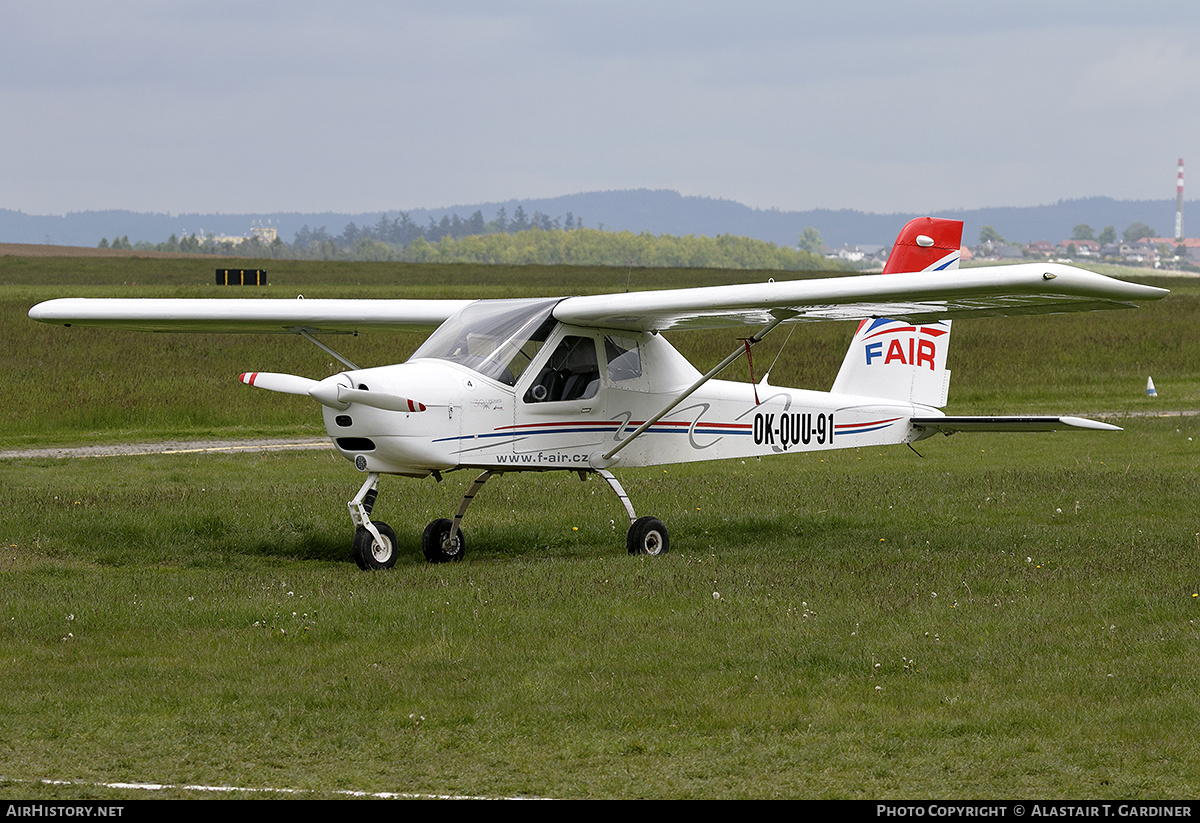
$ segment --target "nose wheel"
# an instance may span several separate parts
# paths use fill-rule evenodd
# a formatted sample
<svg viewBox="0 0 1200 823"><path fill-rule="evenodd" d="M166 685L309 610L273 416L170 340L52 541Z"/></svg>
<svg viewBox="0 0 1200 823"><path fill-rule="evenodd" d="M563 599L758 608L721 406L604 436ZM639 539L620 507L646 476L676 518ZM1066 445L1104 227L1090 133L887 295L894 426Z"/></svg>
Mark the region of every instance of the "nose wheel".
<svg viewBox="0 0 1200 823"><path fill-rule="evenodd" d="M353 521L356 528L352 546L352 554L358 566L364 570L381 570L393 567L397 559L398 550L396 536L393 530L385 523L371 520L369 516L376 498L379 474L371 473L353 500L347 504Z"/></svg>
<svg viewBox="0 0 1200 823"><path fill-rule="evenodd" d="M363 525L356 529L353 544L353 555L358 567L367 571L388 569L395 565L398 553L395 532L384 522L371 522L374 532Z"/></svg>

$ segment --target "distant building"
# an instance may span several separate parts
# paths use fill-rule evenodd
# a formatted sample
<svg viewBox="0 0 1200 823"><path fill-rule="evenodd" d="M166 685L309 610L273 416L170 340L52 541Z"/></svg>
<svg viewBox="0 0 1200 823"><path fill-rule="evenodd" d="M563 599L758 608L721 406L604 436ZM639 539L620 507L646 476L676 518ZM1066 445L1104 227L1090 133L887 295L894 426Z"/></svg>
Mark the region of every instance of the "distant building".
<svg viewBox="0 0 1200 823"><path fill-rule="evenodd" d="M262 245L269 245L275 242L278 238L278 232L277 227L266 225L253 226L251 232L253 237L257 239Z"/></svg>
<svg viewBox="0 0 1200 823"><path fill-rule="evenodd" d="M847 244L837 249L824 249L824 257L854 263L866 262L870 263L881 262L885 260L889 250L887 246L868 244L853 245Z"/></svg>
<svg viewBox="0 0 1200 823"><path fill-rule="evenodd" d="M217 235L211 239L218 244L229 244L235 247L253 238L263 245L272 245L278 238L277 226L261 225L252 226L250 235L239 236Z"/></svg>
<svg viewBox="0 0 1200 823"><path fill-rule="evenodd" d="M974 256L982 260L1011 260L1022 259L1025 255L1025 250L1020 246L1013 244L988 240L973 248Z"/></svg>
<svg viewBox="0 0 1200 823"><path fill-rule="evenodd" d="M1181 240L1173 238L1146 238L1137 245L1145 244L1156 251L1164 246L1171 250L1169 257L1172 261L1176 256L1178 247L1182 246L1186 253L1180 256L1180 262L1185 262L1194 265L1200 263L1200 238L1185 238Z"/></svg>
<svg viewBox="0 0 1200 823"><path fill-rule="evenodd" d="M1139 242L1135 244L1125 243L1118 244L1117 252L1122 262L1133 263L1154 263L1157 256L1155 248L1143 242Z"/></svg>
<svg viewBox="0 0 1200 823"><path fill-rule="evenodd" d="M1059 241L1058 246L1064 253L1067 253L1072 245L1075 249L1075 255L1081 257L1099 257L1100 253L1100 245L1096 240L1074 239Z"/></svg>

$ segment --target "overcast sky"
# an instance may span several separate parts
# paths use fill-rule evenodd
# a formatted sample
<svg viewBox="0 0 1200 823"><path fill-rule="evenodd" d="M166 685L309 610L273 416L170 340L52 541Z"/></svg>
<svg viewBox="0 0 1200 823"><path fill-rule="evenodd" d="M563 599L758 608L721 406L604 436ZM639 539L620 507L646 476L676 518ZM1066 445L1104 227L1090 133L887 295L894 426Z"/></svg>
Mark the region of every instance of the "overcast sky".
<svg viewBox="0 0 1200 823"><path fill-rule="evenodd" d="M1176 161L1181 155L1200 171L1200 4L1193 0L971 1L896 0L669 2L650 0L513 0L209 2L6 0L0 6L0 207L38 215L113 208L160 212L381 212L629 188L660 188L780 210L847 208L880 213L1029 205L1097 195L1134 199L1173 199Z"/></svg>

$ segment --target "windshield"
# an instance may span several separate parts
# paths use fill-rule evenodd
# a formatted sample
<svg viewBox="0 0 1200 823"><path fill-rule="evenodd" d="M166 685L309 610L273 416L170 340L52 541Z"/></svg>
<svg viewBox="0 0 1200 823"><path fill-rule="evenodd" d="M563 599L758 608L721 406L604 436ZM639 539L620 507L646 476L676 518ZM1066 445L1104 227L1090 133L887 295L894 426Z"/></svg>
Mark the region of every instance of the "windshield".
<svg viewBox="0 0 1200 823"><path fill-rule="evenodd" d="M558 299L532 300L489 300L472 303L442 324L414 353L411 360L426 358L440 359L460 364L507 385L513 385L543 344L556 323L550 315Z"/></svg>

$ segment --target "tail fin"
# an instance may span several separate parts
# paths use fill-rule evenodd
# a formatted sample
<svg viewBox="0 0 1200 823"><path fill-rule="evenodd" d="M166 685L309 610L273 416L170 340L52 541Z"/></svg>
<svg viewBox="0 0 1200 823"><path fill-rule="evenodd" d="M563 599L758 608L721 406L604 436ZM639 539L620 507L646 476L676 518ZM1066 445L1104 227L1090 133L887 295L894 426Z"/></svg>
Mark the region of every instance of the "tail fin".
<svg viewBox="0 0 1200 823"><path fill-rule="evenodd" d="M936 271L958 269L963 223L959 221L925 217L912 220L902 229L887 259L883 274L909 272Z"/></svg>
<svg viewBox="0 0 1200 823"><path fill-rule="evenodd" d="M864 320L860 323L833 386L832 392L888 398L940 408L946 405L950 373L946 368L950 329L950 321L917 326L904 321L876 318ZM962 229L961 221L925 217L912 220L901 231L884 267L883 274L910 272L954 270L958 268Z"/></svg>

